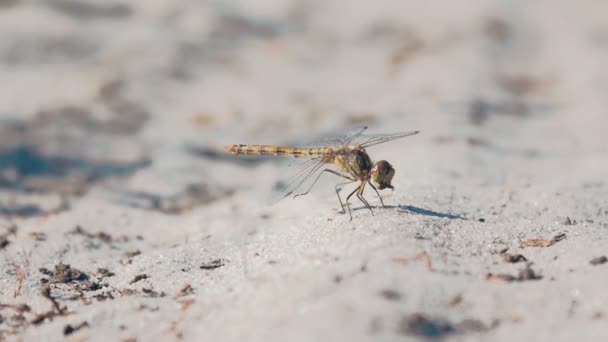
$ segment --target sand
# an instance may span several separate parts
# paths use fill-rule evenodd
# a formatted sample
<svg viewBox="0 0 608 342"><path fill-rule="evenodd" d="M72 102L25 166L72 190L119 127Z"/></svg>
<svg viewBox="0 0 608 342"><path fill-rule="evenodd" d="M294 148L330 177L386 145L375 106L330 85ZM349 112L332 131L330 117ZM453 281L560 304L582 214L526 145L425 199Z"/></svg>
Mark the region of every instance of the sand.
<svg viewBox="0 0 608 342"><path fill-rule="evenodd" d="M0 340L185 341L329 341L466 340L602 341L608 339L608 261L608 141L606 137L608 98L608 5L600 1L473 1L455 4L443 1L407 2L247 1L201 2L121 1L101 2L0 0ZM352 219L341 211L332 189L336 179L324 179L312 195L268 204L268 192L290 169L270 159L234 158L222 149L226 144L303 144L366 124L372 134L419 130L421 134L369 148L373 160L387 159L395 168L394 191L383 190L385 209L371 190L366 193L375 215L354 200Z"/></svg>

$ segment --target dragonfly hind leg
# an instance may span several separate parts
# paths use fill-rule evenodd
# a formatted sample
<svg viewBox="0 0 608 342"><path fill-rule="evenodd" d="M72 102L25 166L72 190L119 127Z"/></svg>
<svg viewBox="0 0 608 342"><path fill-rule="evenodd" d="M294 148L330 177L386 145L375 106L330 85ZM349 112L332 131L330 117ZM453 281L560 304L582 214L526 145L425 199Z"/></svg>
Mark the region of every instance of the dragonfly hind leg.
<svg viewBox="0 0 608 342"><path fill-rule="evenodd" d="M342 189L342 186L353 183L354 181L355 180L350 180L352 181L337 184L335 187L335 191L340 203L342 211L345 215L346 211L346 210L342 201L339 193ZM349 207L349 211L350 213L350 209Z"/></svg>
<svg viewBox="0 0 608 342"><path fill-rule="evenodd" d="M350 218L350 221L352 221L352 215L350 206L349 201L350 197L358 191L360 186L359 186L347 196L346 200L346 204Z"/></svg>
<svg viewBox="0 0 608 342"><path fill-rule="evenodd" d="M329 169L324 169L316 178L313 182L308 188L305 192L297 194L293 196L294 199L300 196L302 196L307 195L318 181L323 174L323 173L327 172L344 178L351 180L351 183L353 180L349 177L333 170Z"/></svg>

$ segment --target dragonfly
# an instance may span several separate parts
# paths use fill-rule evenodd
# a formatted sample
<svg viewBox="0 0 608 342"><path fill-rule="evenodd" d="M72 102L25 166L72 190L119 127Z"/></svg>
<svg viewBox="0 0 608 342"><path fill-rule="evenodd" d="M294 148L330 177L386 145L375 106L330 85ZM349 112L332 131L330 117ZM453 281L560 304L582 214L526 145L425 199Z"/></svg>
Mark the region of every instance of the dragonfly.
<svg viewBox="0 0 608 342"><path fill-rule="evenodd" d="M366 134L367 126L353 130L342 136L326 140L308 147L290 147L267 145L250 145L242 144L228 145L224 148L236 157L244 155L269 156L288 156L306 160L297 165L292 173L285 181L278 183L279 187L280 199L293 195L293 199L309 193L323 174L329 173L347 180L348 181L336 184L335 189L343 213L348 213L352 222L352 214L349 200L354 195L374 214L372 207L364 196L364 190L368 184L376 193L383 207L386 207L379 190L388 189L395 190L391 183L395 173L393 166L386 160L381 160L374 163L365 149L376 145L418 134L419 130L386 134ZM343 187L353 183L359 184L347 197L344 203L339 193Z"/></svg>

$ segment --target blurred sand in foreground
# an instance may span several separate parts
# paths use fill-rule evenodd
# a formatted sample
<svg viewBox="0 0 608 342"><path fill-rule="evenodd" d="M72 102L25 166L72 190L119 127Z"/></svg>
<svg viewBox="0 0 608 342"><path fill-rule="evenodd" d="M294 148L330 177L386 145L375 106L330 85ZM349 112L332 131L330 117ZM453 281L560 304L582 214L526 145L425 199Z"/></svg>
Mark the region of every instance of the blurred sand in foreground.
<svg viewBox="0 0 608 342"><path fill-rule="evenodd" d="M398 339L512 341L602 341L608 339L607 245L608 233L608 116L608 3L601 1L490 1L448 2L358 1L150 1L0 0L0 315L0 340L62 340L66 337L96 341L202 340L217 341L393 341ZM371 158L389 160L396 170L393 192L383 190L385 209L372 191L366 193L376 215L354 200L353 221L339 209L331 178L323 180L316 194L271 205L263 198L286 171L277 161L232 157L221 148L227 144L302 144L366 124L374 134L421 129L420 135L369 148Z"/></svg>

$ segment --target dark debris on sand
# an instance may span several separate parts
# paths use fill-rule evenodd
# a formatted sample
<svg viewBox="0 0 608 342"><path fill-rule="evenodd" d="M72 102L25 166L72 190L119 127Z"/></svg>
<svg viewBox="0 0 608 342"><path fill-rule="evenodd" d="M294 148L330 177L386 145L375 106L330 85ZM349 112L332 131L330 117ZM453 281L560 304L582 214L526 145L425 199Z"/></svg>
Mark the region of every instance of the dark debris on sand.
<svg viewBox="0 0 608 342"><path fill-rule="evenodd" d="M499 322L495 321L489 326L481 321L474 319L466 319L458 323L454 323L442 318L432 317L422 313L413 313L415 314L406 315L402 317L398 324L398 333L420 339L437 341L435 340L441 340L453 335L461 335L475 333L485 333L498 326Z"/></svg>
<svg viewBox="0 0 608 342"><path fill-rule="evenodd" d="M534 271L531 267L533 263L527 263L525 267L518 272L517 276L509 274L498 274L488 273L486 276L486 280L500 283L505 282L520 282L532 280L539 280L543 278L543 277Z"/></svg>

